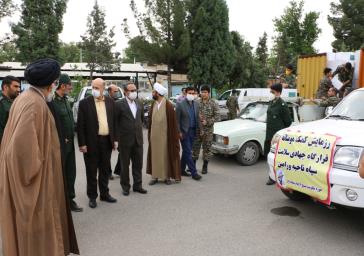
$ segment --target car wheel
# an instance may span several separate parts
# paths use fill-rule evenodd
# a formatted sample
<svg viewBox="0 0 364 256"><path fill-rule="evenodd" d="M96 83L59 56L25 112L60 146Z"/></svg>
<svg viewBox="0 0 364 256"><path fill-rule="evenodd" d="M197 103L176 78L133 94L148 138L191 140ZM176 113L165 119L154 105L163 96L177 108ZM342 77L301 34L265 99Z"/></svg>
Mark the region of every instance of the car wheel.
<svg viewBox="0 0 364 256"><path fill-rule="evenodd" d="M248 166L255 164L258 160L260 155L260 149L257 143L251 141L246 143L241 147L241 148L236 155L236 158L239 163L243 165Z"/></svg>
<svg viewBox="0 0 364 256"><path fill-rule="evenodd" d="M300 201L304 200L308 198L308 196L300 192L291 190L287 190L281 189L282 193L290 199L294 201Z"/></svg>

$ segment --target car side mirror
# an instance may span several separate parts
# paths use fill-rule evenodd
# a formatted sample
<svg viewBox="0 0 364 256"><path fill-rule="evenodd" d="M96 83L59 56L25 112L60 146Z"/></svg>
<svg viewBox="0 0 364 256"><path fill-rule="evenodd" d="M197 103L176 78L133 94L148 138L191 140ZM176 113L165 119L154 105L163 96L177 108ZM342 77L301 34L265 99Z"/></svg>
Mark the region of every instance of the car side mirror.
<svg viewBox="0 0 364 256"><path fill-rule="evenodd" d="M332 107L334 106L330 106L326 108L325 112L325 116L328 116L332 114L330 113L332 113L334 108Z"/></svg>

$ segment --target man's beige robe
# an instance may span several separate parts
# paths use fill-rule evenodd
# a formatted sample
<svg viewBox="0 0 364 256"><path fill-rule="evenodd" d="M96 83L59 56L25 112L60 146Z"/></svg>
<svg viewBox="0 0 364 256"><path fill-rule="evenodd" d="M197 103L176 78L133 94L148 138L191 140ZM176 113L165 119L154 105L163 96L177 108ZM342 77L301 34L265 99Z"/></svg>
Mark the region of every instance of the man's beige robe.
<svg viewBox="0 0 364 256"><path fill-rule="evenodd" d="M60 148L59 141L54 119L42 95L36 89L31 88L19 96L15 101L10 112L8 122L5 129L0 151L0 217L4 256L59 256L68 255L71 251L78 254L77 241L70 241L68 235L70 223L67 218L66 205L62 172Z"/></svg>

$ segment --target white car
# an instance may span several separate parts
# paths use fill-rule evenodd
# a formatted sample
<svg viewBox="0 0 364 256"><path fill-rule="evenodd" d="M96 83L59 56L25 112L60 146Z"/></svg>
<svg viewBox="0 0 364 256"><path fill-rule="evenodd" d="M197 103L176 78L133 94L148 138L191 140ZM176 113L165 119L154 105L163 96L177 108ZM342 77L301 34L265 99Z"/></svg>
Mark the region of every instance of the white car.
<svg viewBox="0 0 364 256"><path fill-rule="evenodd" d="M90 86L86 86L82 88L79 94L76 102L74 103L73 108L73 113L74 123L77 124L77 119L79 102L83 99L87 97L92 95L92 87ZM124 96L124 94L121 88L119 86L119 92L116 98L118 99L122 99ZM104 91L104 95L108 95L108 90L107 92L108 87L106 87Z"/></svg>
<svg viewBox="0 0 364 256"><path fill-rule="evenodd" d="M235 155L238 162L243 165L252 165L257 162L264 151L264 144L266 132L266 115L269 102L266 101L250 102L241 112L238 118L230 121L220 122L214 124L214 133L212 147L212 152L216 154ZM298 105L292 103L288 103L293 123L298 123Z"/></svg>
<svg viewBox="0 0 364 256"><path fill-rule="evenodd" d="M353 92L343 99L335 109L324 119L297 125L294 129L304 132L313 132L317 134L331 134L340 137L334 150L334 155L333 166L330 172L331 203L346 206L360 208L364 208L364 179L359 178L358 170L358 166L360 159L363 155L364 151L364 137L363 133L364 129L364 89L358 89ZM280 131L274 136L269 154L267 160L269 167L269 176L275 181L274 164L276 146L281 136L288 130L286 129ZM291 190L292 191L281 190L285 195L294 200L298 200L308 196L297 191Z"/></svg>

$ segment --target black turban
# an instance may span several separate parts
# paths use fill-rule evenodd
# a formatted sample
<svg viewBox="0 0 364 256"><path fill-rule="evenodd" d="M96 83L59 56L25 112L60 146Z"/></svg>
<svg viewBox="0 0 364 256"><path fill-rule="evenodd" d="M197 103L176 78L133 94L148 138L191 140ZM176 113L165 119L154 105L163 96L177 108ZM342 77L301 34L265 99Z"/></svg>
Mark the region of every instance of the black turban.
<svg viewBox="0 0 364 256"><path fill-rule="evenodd" d="M281 93L282 91L282 84L278 83L274 84L270 87L271 90Z"/></svg>
<svg viewBox="0 0 364 256"><path fill-rule="evenodd" d="M38 87L45 87L51 85L60 75L60 66L58 62L52 59L40 59L28 65L25 70L24 75L25 79L32 85Z"/></svg>

